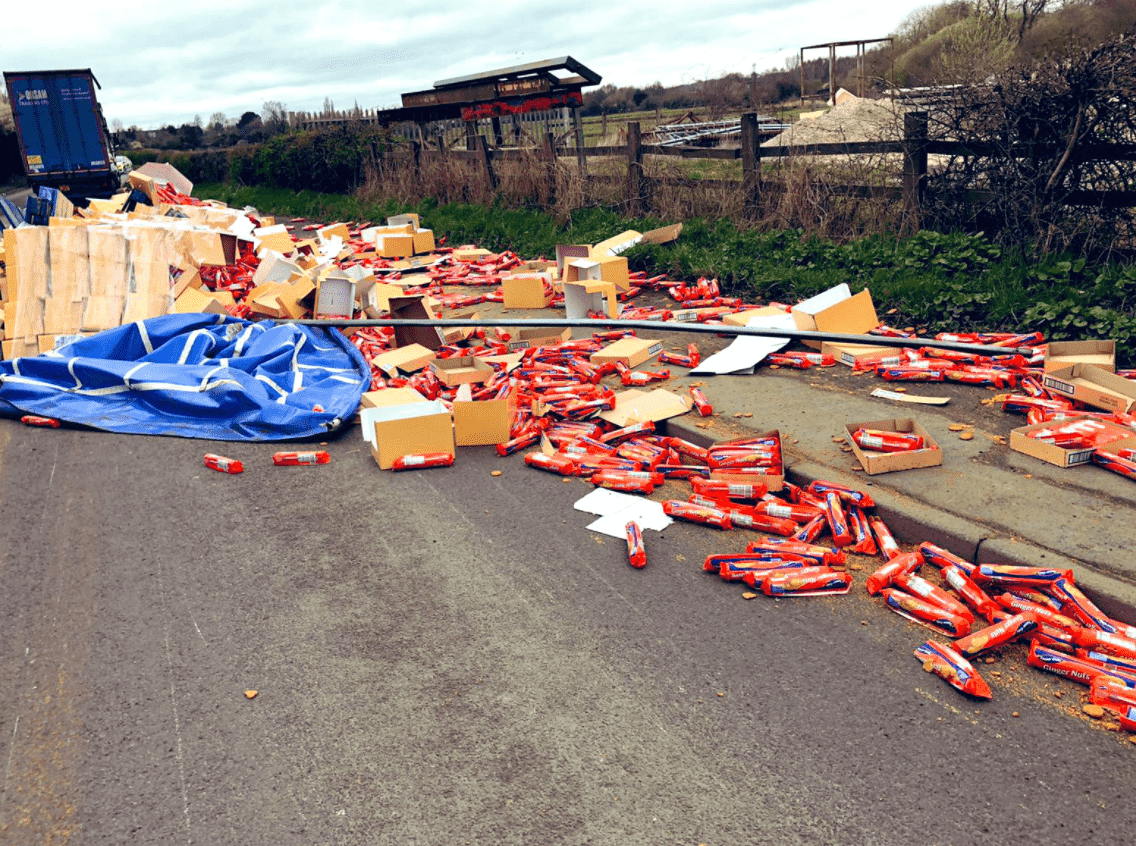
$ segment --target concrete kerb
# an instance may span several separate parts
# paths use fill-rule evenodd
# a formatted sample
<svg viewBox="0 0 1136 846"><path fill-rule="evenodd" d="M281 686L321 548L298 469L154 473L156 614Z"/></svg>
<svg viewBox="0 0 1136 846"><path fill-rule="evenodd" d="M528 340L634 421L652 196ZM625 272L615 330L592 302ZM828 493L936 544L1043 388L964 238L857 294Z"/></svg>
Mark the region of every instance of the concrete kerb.
<svg viewBox="0 0 1136 846"><path fill-rule="evenodd" d="M973 562L1066 569L1074 570L1077 584L1104 612L1127 621L1136 621L1136 585L1045 548L980 522L973 517L954 514L888 488L873 479L871 493L877 505L876 511L901 543L916 544L929 541ZM865 476L848 474L831 467L793 456L791 449L786 449L786 479L804 487L814 481L825 480L863 489ZM665 423L665 432L702 446L711 445L717 439L679 418L672 418Z"/></svg>

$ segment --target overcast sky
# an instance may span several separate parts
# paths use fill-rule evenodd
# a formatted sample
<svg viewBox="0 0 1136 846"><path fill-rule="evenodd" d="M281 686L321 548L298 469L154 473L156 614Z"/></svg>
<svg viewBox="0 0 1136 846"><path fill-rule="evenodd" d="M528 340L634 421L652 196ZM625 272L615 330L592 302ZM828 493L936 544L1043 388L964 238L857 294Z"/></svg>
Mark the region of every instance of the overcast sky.
<svg viewBox="0 0 1136 846"><path fill-rule="evenodd" d="M399 94L431 87L434 81L568 54L601 75L605 84L645 86L657 81L668 85L779 67L803 45L888 36L911 11L927 3L916 0L877 0L855 3L844 0L581 0L551 4L505 0L488 3L448 0L398 3L352 0L249 2L242 0L200 0L92 3L88 0L57 0L34 13L24 10L45 25L0 27L0 71L91 68L102 87L99 97L108 121L150 128L223 112L232 119L249 110L260 113L264 101L280 101L291 111L320 111L326 96L339 108L382 108L400 105Z"/></svg>

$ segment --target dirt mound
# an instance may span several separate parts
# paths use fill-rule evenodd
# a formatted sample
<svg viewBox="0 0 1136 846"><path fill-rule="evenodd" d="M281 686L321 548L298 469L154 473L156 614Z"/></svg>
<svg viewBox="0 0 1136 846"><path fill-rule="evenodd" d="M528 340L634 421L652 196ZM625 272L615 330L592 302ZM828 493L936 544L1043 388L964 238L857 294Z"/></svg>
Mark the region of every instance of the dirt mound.
<svg viewBox="0 0 1136 846"><path fill-rule="evenodd" d="M762 147L771 147L848 142L864 142L902 139L904 108L887 100L856 99L847 101L835 107L825 115L798 122L775 137L763 143Z"/></svg>

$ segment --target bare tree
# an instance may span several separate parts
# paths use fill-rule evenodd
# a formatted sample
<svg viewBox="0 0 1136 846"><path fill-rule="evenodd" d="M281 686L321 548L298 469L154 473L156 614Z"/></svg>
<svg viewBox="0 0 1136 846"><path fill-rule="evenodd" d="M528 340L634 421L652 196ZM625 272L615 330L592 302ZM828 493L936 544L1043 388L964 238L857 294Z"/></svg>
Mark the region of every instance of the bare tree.
<svg viewBox="0 0 1136 846"><path fill-rule="evenodd" d="M271 134L276 134L286 131L288 124L288 116L285 103L277 101L265 101L262 107L261 119L266 130Z"/></svg>
<svg viewBox="0 0 1136 846"><path fill-rule="evenodd" d="M334 103L330 97L325 97L323 105L322 114L325 116L330 116L335 110Z"/></svg>
<svg viewBox="0 0 1136 846"><path fill-rule="evenodd" d="M1136 98L1136 36L1125 34L1069 55L1021 64L996 75L989 83L960 88L952 105L931 113L931 136L974 143L987 153L954 157L929 178L928 195L932 200L931 214L940 228L980 226L1013 245L1034 243L1039 250L1077 249L1087 252L1131 240L1129 210L1113 208L1101 198L1096 206L1082 204L1096 192L1127 191L1136 181L1136 163L1118 155L1115 160L1088 159L1085 147L1136 140L1136 112L1129 107ZM965 197L976 189L986 194L985 205L973 212ZM1079 205L1068 204L1076 195Z"/></svg>
<svg viewBox="0 0 1136 846"><path fill-rule="evenodd" d="M1050 4L1050 0L976 0L976 10L979 15L995 20L1000 20L1003 24L1016 26L1017 40L1021 41L1027 31L1031 29Z"/></svg>
<svg viewBox="0 0 1136 846"><path fill-rule="evenodd" d="M210 130L215 131L219 131L225 128L227 124L227 119L225 114L221 112L215 112L209 119L208 125Z"/></svg>

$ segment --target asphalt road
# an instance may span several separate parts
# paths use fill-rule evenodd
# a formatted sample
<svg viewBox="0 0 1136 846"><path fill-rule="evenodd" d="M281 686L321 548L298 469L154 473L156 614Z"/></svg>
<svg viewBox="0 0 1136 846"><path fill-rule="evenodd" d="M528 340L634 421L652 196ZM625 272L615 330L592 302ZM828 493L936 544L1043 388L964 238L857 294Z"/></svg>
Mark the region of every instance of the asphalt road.
<svg viewBox="0 0 1136 846"><path fill-rule="evenodd" d="M650 562L642 572L627 567L623 543L585 530L592 518L571 507L592 486L540 473L485 449L462 449L454 469L395 474L378 471L354 426L329 444L329 466L273 468L273 446L112 435L75 429L39 430L0 420L0 840L14 844L520 844L991 843L1126 842L1133 828L1136 745L1077 716L1080 688L1026 668L1018 646L982 670L996 694L991 703L972 703L923 670L910 651L928 636L863 594L861 570L852 594L836 598L744 601L739 588L700 571L706 553L742 550L748 535L682 524L646 536ZM200 463L209 450L244 460L241 476L215 474Z"/></svg>

